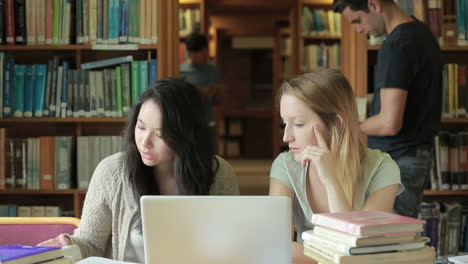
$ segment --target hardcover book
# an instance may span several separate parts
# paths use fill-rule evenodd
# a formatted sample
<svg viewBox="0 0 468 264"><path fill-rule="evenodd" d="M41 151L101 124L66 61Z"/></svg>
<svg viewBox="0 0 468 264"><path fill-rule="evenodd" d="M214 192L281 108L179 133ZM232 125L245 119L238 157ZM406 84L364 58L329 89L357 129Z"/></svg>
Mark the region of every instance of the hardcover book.
<svg viewBox="0 0 468 264"><path fill-rule="evenodd" d="M376 236L403 233L411 233L423 231L423 225L425 221L417 219L379 211L353 211L351 212L319 214L314 214L312 217L312 223L316 225L322 226L339 231L360 236Z"/></svg>
<svg viewBox="0 0 468 264"><path fill-rule="evenodd" d="M62 253L59 247L44 247L34 246L12 245L7 245L3 246L0 246L0 264L24 264L41 262L58 258L63 257Z"/></svg>

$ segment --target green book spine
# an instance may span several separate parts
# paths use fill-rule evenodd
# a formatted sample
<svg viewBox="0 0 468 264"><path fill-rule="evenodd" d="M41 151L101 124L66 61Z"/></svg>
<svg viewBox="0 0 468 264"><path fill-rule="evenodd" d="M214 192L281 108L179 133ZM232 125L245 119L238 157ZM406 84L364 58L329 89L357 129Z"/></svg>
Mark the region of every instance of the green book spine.
<svg viewBox="0 0 468 264"><path fill-rule="evenodd" d="M140 61L140 66L139 70L140 76L140 86L139 95L143 94L148 88L148 62L146 61Z"/></svg>
<svg viewBox="0 0 468 264"><path fill-rule="evenodd" d="M132 105L136 103L137 103L139 96L139 62L137 61L132 61L131 64L131 78L132 82L131 87L131 91Z"/></svg>
<svg viewBox="0 0 468 264"><path fill-rule="evenodd" d="M121 67L119 66L117 67L116 68L116 77L117 95L117 106L118 116L121 117L123 116L123 112L122 93L122 82L121 71Z"/></svg>
<svg viewBox="0 0 468 264"><path fill-rule="evenodd" d="M53 44L58 45L59 43L60 36L61 22L61 11L60 7L61 1L59 0L54 0L53 7L53 32L52 36Z"/></svg>

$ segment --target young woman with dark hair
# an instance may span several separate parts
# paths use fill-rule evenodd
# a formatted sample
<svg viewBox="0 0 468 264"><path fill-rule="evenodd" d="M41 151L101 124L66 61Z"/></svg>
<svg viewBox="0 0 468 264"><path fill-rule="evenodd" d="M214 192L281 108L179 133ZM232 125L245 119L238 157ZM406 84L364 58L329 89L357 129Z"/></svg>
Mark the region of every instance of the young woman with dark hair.
<svg viewBox="0 0 468 264"><path fill-rule="evenodd" d="M178 79L167 79L159 81L142 95L139 101L132 109L124 133L124 151L113 155L100 162L94 173L87 193L80 224L73 235L64 234L39 244L50 246L61 246L77 244L81 250L83 257L94 256L102 256L114 259L144 263L144 254L139 204L139 200L142 195L235 195L239 194L236 176L228 163L214 154L212 144L208 132L208 126L203 111L201 100L194 86Z"/></svg>

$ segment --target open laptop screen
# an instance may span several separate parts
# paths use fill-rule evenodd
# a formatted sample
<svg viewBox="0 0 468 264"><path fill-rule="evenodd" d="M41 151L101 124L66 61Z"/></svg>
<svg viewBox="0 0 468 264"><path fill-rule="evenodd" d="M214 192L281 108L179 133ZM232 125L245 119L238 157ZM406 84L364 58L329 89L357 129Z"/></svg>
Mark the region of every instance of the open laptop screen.
<svg viewBox="0 0 468 264"><path fill-rule="evenodd" d="M143 231L146 263L167 264L172 263L199 264L291 264L291 200L287 197L255 196L142 196L141 201Z"/></svg>

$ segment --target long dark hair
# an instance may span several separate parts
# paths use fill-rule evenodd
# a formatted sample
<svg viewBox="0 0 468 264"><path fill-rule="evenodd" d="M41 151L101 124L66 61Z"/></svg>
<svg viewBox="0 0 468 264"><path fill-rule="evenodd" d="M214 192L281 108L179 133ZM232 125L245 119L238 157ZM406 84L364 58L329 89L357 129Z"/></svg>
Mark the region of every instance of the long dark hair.
<svg viewBox="0 0 468 264"><path fill-rule="evenodd" d="M210 137L208 123L206 119L200 97L195 87L180 79L170 78L159 81L142 94L138 103L132 107L124 133L125 169L137 199L143 195L159 195L159 186L155 180L154 169L143 163L135 141L135 128L141 107L144 102L151 100L159 106L162 115L161 134L165 142L175 152L174 172L179 193L187 195L207 195L214 181L216 173L219 167L219 163L213 151L214 147Z"/></svg>

